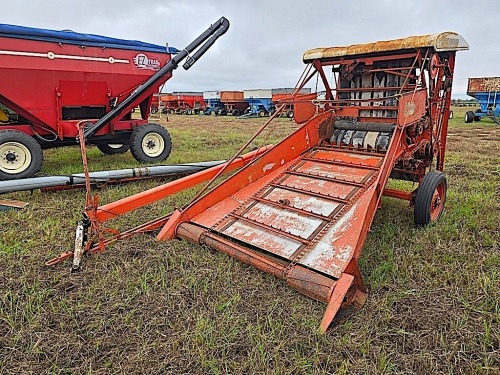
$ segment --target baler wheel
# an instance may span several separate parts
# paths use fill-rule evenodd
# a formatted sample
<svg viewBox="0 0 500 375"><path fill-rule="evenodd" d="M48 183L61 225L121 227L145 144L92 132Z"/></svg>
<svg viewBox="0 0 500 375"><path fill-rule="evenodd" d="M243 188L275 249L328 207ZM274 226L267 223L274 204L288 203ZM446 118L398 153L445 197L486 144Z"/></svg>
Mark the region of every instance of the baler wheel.
<svg viewBox="0 0 500 375"><path fill-rule="evenodd" d="M96 147L103 153L107 155L121 154L125 153L129 150L130 146L127 144L115 144L111 143L109 144L96 144Z"/></svg>
<svg viewBox="0 0 500 375"><path fill-rule="evenodd" d="M20 131L14 130L4 130L0 132L0 180L5 180L25 178L31 177L39 171L42 165L43 159L43 153L40 144L32 137Z"/></svg>
<svg viewBox="0 0 500 375"><path fill-rule="evenodd" d="M467 111L465 114L464 121L465 119L465 123L472 123L474 120L475 115L474 114L472 111Z"/></svg>
<svg viewBox="0 0 500 375"><path fill-rule="evenodd" d="M135 159L144 163L149 163L167 159L171 151L172 145L170 136L168 132L165 128L157 124L151 123L135 128L132 132L130 139L130 150Z"/></svg>
<svg viewBox="0 0 500 375"><path fill-rule="evenodd" d="M431 171L424 176L424 177L418 188L415 200L414 211L414 221L417 226L425 226L437 220L441 215L443 211L446 198L447 185L445 173L438 171Z"/></svg>

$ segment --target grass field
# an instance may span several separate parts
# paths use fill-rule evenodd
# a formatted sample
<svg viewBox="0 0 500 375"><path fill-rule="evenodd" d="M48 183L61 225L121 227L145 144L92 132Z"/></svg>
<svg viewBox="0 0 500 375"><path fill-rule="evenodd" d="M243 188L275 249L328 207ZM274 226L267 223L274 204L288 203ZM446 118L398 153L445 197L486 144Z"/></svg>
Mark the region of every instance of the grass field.
<svg viewBox="0 0 500 375"><path fill-rule="evenodd" d="M463 124L463 109L454 107L455 117L451 122L445 168L449 187L445 212L438 223L424 229L414 228L412 210L405 201L383 198L383 207L377 214L360 260L363 276L369 288L369 297L364 307L322 336L316 332L326 305L300 295L272 277L221 254L181 241L157 242L153 236L141 235L118 243L101 255L84 258L84 272L69 274L69 262L49 269L44 262L60 253L72 249L75 223L80 218L84 202L84 191L18 193L2 196L29 202L29 207L20 211L0 212L0 374L44 373L63 374L166 374L324 374L500 374L500 127L486 119L479 123ZM174 148L169 163L227 159L263 121L195 116L171 116L170 121L160 120L171 132ZM185 204L198 189L192 189L109 223L122 230L169 212L175 207ZM81 172L79 148L46 150L42 173L57 174ZM106 156L91 146L88 153L91 170L138 166L130 154ZM102 189L98 192L103 204L157 185L157 180ZM275 141L293 129L293 122L281 120L268 140ZM253 146L266 143L260 138Z"/></svg>

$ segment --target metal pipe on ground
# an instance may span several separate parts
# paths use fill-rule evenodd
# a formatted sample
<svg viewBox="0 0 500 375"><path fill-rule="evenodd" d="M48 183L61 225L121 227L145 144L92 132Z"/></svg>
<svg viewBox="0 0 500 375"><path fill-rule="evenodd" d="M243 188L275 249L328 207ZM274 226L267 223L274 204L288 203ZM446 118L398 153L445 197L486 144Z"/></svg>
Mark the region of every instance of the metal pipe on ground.
<svg viewBox="0 0 500 375"><path fill-rule="evenodd" d="M214 161L182 164L178 165L156 166L93 172L89 174L91 183L104 183L112 181L116 182L122 180L153 177L165 177L170 175L189 174L204 170L225 163L227 160ZM69 186L81 185L85 183L85 177L83 173L77 174L40 177L12 180L0 181L0 194L23 191L27 191L45 188L63 188Z"/></svg>

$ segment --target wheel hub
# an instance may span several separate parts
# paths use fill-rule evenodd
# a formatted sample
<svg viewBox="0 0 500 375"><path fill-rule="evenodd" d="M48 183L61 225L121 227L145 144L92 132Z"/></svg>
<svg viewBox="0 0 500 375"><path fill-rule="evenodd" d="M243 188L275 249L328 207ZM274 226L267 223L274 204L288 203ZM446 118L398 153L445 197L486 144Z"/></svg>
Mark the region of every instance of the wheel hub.
<svg viewBox="0 0 500 375"><path fill-rule="evenodd" d="M21 173L27 169L30 166L32 158L31 157L31 153L27 147L23 144L19 142L7 142L0 145L0 171L11 174L16 174Z"/></svg>
<svg viewBox="0 0 500 375"><path fill-rule="evenodd" d="M8 152L5 157L5 160L6 158L7 162L11 162L12 163L17 159L17 155L13 152Z"/></svg>
<svg viewBox="0 0 500 375"><path fill-rule="evenodd" d="M145 136L142 142L142 148L145 154L149 157L158 157L163 152L165 147L165 143L161 135L155 132L151 132Z"/></svg>

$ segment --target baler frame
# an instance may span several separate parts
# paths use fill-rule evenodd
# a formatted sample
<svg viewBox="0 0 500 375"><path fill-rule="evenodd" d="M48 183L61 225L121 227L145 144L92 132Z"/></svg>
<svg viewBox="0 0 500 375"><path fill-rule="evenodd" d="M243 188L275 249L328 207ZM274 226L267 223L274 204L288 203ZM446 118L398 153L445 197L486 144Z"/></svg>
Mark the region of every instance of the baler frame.
<svg viewBox="0 0 500 375"><path fill-rule="evenodd" d="M299 128L227 179L210 190L211 185L225 170L225 166L214 173L208 184L184 207L146 226L159 230L157 240L180 238L213 248L284 280L289 286L310 297L328 304L319 330L325 333L341 307L361 307L368 296L357 262L383 195L408 200L414 207L414 217L416 225L426 225L435 222L443 212L446 195L446 180L443 173L455 56L456 51L468 49L468 45L460 35L450 32L367 44L310 50L305 53L303 59L307 66L291 98ZM245 148L286 109L285 102L229 161L228 165L237 160ZM318 99L317 93L299 95L300 89L317 76L324 84L324 99ZM386 188L389 177L418 183L418 188L409 191ZM137 196L122 204L122 208L142 204ZM331 88L325 72L327 68L332 70L336 86ZM186 179L197 179L196 173Z"/></svg>

